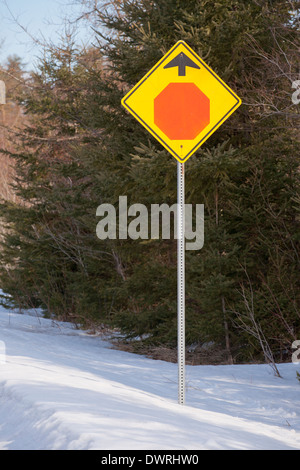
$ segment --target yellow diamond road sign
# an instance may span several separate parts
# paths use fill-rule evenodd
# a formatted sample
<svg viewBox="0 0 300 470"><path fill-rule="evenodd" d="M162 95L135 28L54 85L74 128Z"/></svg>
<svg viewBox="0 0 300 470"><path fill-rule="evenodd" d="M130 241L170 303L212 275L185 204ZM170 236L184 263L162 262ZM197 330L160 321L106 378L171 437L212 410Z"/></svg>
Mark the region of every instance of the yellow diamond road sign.
<svg viewBox="0 0 300 470"><path fill-rule="evenodd" d="M122 100L122 104L161 144L181 163L185 162L216 130L241 104L241 100L211 68L183 41L179 41L170 50L126 95Z"/></svg>

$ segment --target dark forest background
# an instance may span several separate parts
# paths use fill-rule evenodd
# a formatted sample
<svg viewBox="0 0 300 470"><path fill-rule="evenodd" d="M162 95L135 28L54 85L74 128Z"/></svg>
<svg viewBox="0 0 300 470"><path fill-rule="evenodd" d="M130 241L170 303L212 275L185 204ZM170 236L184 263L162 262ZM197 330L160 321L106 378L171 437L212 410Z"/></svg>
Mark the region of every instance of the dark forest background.
<svg viewBox="0 0 300 470"><path fill-rule="evenodd" d="M94 41L87 47L78 47L75 35L69 29L59 45L45 45L38 68L29 74L24 71L21 58L11 57L0 67L0 78L7 84L7 104L0 106L1 162L1 222L0 285L5 295L3 303L25 308L42 308L46 315L99 331L104 328L117 328L122 334L122 347L141 353L172 360L177 338L176 240L98 240L96 208L103 203L118 205L119 195L128 196L128 204L176 203L176 161L121 105L121 99L178 40L184 40L241 97L243 104L186 163L186 203L205 205L205 243L201 251L186 251L186 326L187 358L190 363L224 363L290 360L292 342L300 338L299 121L299 105L292 102L293 84L299 77L299 2L276 0L220 0L216 2L204 0L150 0L98 2L81 0L87 12L78 20L94 31ZM5 172L9 161L12 169Z"/></svg>

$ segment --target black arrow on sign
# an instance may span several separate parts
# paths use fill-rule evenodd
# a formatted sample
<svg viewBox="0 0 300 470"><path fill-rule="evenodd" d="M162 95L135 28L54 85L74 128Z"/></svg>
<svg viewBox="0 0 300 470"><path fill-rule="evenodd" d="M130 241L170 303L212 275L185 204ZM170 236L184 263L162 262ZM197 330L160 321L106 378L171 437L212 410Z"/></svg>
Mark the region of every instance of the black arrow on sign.
<svg viewBox="0 0 300 470"><path fill-rule="evenodd" d="M186 67L192 67L197 69L201 68L186 55L182 52L181 52L173 59L166 65L164 67L165 70L167 68L178 67L178 75L181 76L186 76Z"/></svg>

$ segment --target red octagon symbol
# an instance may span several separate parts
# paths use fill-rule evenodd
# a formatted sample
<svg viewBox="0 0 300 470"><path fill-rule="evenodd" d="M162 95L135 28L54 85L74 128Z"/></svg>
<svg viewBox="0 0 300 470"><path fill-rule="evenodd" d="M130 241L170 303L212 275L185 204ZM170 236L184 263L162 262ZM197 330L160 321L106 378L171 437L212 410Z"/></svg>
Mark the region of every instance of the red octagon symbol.
<svg viewBox="0 0 300 470"><path fill-rule="evenodd" d="M154 100L154 122L165 135L171 140L194 140L200 132L210 123L210 99L193 83L170 83Z"/></svg>

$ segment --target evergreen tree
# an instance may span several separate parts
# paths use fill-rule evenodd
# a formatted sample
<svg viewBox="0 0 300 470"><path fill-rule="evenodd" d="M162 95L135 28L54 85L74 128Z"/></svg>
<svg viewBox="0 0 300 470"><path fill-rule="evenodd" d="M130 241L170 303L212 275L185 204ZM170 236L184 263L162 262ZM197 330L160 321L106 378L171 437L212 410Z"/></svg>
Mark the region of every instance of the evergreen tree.
<svg viewBox="0 0 300 470"><path fill-rule="evenodd" d="M90 141L98 141L101 130L96 128L90 117L89 108L91 101L89 90L89 76L101 70L101 56L93 50L79 52L70 40L58 49L50 49L38 72L34 74L31 88L26 97L25 108L31 122L22 134L22 141L12 157L16 160L17 178L15 185L18 202L7 202L2 204L1 213L7 224L7 232L1 256L2 270L1 282L3 290L12 294L14 301L20 306L41 306L47 312L60 318L89 324L92 318L99 322L104 317L113 296L115 270L111 269L114 264L113 252L105 246L99 247L95 235L95 208L100 199L96 188L92 191L95 171L99 172L100 162L96 155L92 166L87 146ZM89 68L92 61L93 69Z"/></svg>
<svg viewBox="0 0 300 470"><path fill-rule="evenodd" d="M206 221L205 246L201 253L189 253L187 263L188 290L187 309L187 338L188 342L213 340L226 348L228 359L232 357L231 346L242 358L257 353L257 347L240 352L242 334L235 328L237 311L243 311L245 300L242 287L250 278L254 288L256 315L268 331L264 318L280 319L283 328L285 315L290 331L298 331L299 309L299 286L296 276L292 277L293 303L291 316L279 302L278 281L285 285L283 269L279 274L277 261L277 287L272 286L271 265L275 269L272 251L276 248L283 264L289 259L296 270L299 262L293 232L299 233L299 225L293 213L293 203L298 187L298 173L297 146L290 121L279 113L269 112L267 103L257 108L256 103L261 101L261 85L264 80L264 96L271 97L278 110L279 101L276 96L286 95L290 85L286 77L276 80L276 74L261 58L261 49L268 58L272 56L276 44L283 52L297 37L297 31L291 20L289 3L285 2L195 1L183 2L171 1L121 2L121 14L112 17L110 13L100 15L100 24L115 33L105 39L104 52L109 59L112 75L120 77L123 94L142 77L177 40L184 39L247 103L220 128L186 165L187 202L198 203L205 202L207 216ZM148 256L143 249L140 260L130 260L134 267L128 284L131 296L139 300L138 306L125 310L121 325L134 333L151 332L151 340L175 341L175 245L161 243L158 252L147 244ZM119 148L126 150L125 158L134 153L135 159L130 162L130 172L120 187L134 198L133 202L158 202L175 202L175 167L171 157L129 117L124 114L114 142L122 140ZM285 344L269 330L266 335L280 351L289 346L291 335L286 335ZM167 259L171 261L168 274L162 279ZM273 303L266 294L266 288L273 291ZM156 265L154 276L153 268L147 275L147 264ZM285 245L278 236L284 227ZM145 291L156 295L156 303L152 295L145 296ZM154 288L158 279L159 292ZM139 145L148 141L148 147ZM161 256L164 263L158 262Z"/></svg>

